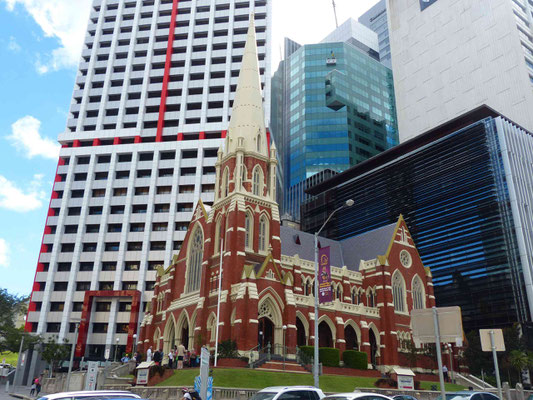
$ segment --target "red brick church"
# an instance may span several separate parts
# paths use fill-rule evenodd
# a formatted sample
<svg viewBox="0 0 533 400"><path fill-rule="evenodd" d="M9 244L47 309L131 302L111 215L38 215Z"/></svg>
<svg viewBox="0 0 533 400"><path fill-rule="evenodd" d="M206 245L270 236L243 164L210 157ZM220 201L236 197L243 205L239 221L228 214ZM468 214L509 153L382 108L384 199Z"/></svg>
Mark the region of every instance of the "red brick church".
<svg viewBox="0 0 533 400"><path fill-rule="evenodd" d="M222 257L222 277L220 303L219 341L234 339L241 353L245 354L258 345L270 343L274 350L284 341L289 350L302 345L313 345L314 324L319 323L319 346L341 349L357 349L368 354L369 363L381 366L406 365L401 354L406 351L405 343L410 340L410 309L430 307L435 304L431 274L423 265L405 222L401 216L396 223L341 241L320 238L319 246L330 246L331 271L334 300L321 306L319 318L315 321L313 292L314 272L314 239L313 235L281 225L276 196L276 178L277 158L275 146L269 143L264 121L255 34L252 21L248 34L230 122L224 146L219 149L216 167L216 195L211 208L198 203L181 249L166 270L160 270L150 308L141 324L139 350L144 351L150 346L163 349L165 353L180 342L190 349L205 345L214 348L215 340L220 265Z"/></svg>

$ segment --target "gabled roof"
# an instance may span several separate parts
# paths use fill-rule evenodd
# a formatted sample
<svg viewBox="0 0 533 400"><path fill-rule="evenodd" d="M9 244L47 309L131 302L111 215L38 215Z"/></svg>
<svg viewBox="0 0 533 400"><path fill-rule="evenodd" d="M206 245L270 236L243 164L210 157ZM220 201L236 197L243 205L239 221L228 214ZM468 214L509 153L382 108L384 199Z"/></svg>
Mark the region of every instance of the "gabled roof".
<svg viewBox="0 0 533 400"><path fill-rule="evenodd" d="M386 255L398 222L395 222L362 234L340 241L319 237L320 248L330 246L330 255L331 265L337 267L341 268L345 266L350 270L355 271L359 270L360 261L374 259L378 256ZM281 226L280 234L281 240L281 251L282 255L293 256L297 254L302 259L310 261L314 261L314 235L307 233L285 226Z"/></svg>

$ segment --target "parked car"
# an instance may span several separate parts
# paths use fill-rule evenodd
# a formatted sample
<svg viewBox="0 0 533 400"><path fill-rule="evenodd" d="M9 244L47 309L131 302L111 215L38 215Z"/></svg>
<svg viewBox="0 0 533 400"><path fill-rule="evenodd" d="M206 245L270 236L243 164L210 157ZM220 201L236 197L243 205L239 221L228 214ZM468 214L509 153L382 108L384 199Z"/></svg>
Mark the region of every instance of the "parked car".
<svg viewBox="0 0 533 400"><path fill-rule="evenodd" d="M392 397L393 400L418 400L418 399L412 396L406 395L397 395Z"/></svg>
<svg viewBox="0 0 533 400"><path fill-rule="evenodd" d="M499 397L492 393L488 392L466 391L457 391L459 392L450 393L446 394L446 400L500 400ZM442 400L442 396L438 396L436 400Z"/></svg>
<svg viewBox="0 0 533 400"><path fill-rule="evenodd" d="M254 395L250 400L322 400L325 396L323 391L312 386L278 386L276 387L268 387L261 390Z"/></svg>
<svg viewBox="0 0 533 400"><path fill-rule="evenodd" d="M142 398L138 395L128 391L104 390L96 391L87 391L65 392L47 395L39 398L38 400L91 400L96 398L101 399L111 399L115 400L124 399L138 399Z"/></svg>
<svg viewBox="0 0 533 400"><path fill-rule="evenodd" d="M358 391L356 392L339 393L326 396L323 400L392 400L391 398L380 394L368 392L360 392Z"/></svg>

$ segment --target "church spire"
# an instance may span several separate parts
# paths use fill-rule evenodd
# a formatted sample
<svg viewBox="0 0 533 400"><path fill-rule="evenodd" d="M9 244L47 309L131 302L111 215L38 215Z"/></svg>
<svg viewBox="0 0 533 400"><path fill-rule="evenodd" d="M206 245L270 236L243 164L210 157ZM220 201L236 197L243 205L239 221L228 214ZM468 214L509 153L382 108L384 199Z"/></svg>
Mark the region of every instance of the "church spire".
<svg viewBox="0 0 533 400"><path fill-rule="evenodd" d="M254 20L254 14L251 14L245 47L234 100L232 109L232 113L229 125L227 140L224 153L226 154L235 152L236 148L242 148L246 151L253 151L268 157L268 149L262 99L261 86Z"/></svg>

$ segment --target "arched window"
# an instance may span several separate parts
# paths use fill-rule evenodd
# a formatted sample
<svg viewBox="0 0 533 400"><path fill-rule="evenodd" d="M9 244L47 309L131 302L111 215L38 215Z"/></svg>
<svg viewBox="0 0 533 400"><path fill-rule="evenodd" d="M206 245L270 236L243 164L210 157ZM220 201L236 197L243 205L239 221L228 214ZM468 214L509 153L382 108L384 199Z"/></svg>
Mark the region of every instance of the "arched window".
<svg viewBox="0 0 533 400"><path fill-rule="evenodd" d="M405 282L403 278L397 270L393 275L392 280L393 300L395 311L404 312L406 311L405 302Z"/></svg>
<svg viewBox="0 0 533 400"><path fill-rule="evenodd" d="M309 283L307 279L305 277L302 282L303 292L304 295L307 296L310 294L309 291Z"/></svg>
<svg viewBox="0 0 533 400"><path fill-rule="evenodd" d="M247 171L245 166L243 164L241 167L241 189L245 188L244 187L245 182L247 177Z"/></svg>
<svg viewBox="0 0 533 400"><path fill-rule="evenodd" d="M357 291L355 288L352 288L351 293L351 298L352 304L358 304Z"/></svg>
<svg viewBox="0 0 533 400"><path fill-rule="evenodd" d="M357 304L361 304L362 296L363 293L362 289L360 289L357 294Z"/></svg>
<svg viewBox="0 0 533 400"><path fill-rule="evenodd" d="M372 289L370 289L367 293L367 305L370 307L375 307L374 301L374 297L372 291Z"/></svg>
<svg viewBox="0 0 533 400"><path fill-rule="evenodd" d="M423 285L421 280L418 275L413 280L412 286L413 308L416 309L421 309L425 308L425 295Z"/></svg>
<svg viewBox="0 0 533 400"><path fill-rule="evenodd" d="M268 239L267 241L268 234L268 223L267 219L265 215L260 216L259 225L259 252L266 252L267 250Z"/></svg>
<svg viewBox="0 0 533 400"><path fill-rule="evenodd" d="M253 248L253 218L251 214L252 213L247 212L245 216L245 249L249 249Z"/></svg>
<svg viewBox="0 0 533 400"><path fill-rule="evenodd" d="M336 296L337 299L342 302L342 289L340 283L337 287L337 291Z"/></svg>
<svg viewBox="0 0 533 400"><path fill-rule="evenodd" d="M186 292L192 292L200 289L201 270L203 259L203 247L204 243L202 230L199 226L192 232L191 240L189 244L187 281Z"/></svg>
<svg viewBox="0 0 533 400"><path fill-rule="evenodd" d="M252 192L253 194L258 196L262 195L262 171L260 167L256 167L254 170L253 175Z"/></svg>
<svg viewBox="0 0 533 400"><path fill-rule="evenodd" d="M221 192L221 198L223 198L227 196L228 195L228 191L229 181L228 182L229 176L229 171L228 167L226 167L223 174Z"/></svg>
<svg viewBox="0 0 533 400"><path fill-rule="evenodd" d="M257 152L261 152L261 136L262 135L258 134L256 139L257 143Z"/></svg>
<svg viewBox="0 0 533 400"><path fill-rule="evenodd" d="M219 252L220 250L220 243L221 235L220 237L221 229L221 224L222 218L220 215L216 222L215 231L215 235L214 252L215 254Z"/></svg>

